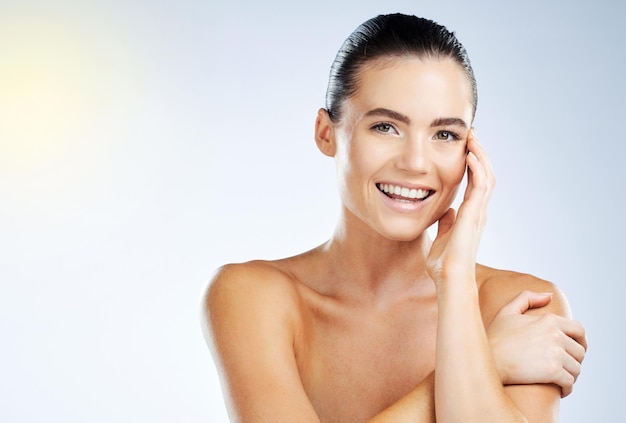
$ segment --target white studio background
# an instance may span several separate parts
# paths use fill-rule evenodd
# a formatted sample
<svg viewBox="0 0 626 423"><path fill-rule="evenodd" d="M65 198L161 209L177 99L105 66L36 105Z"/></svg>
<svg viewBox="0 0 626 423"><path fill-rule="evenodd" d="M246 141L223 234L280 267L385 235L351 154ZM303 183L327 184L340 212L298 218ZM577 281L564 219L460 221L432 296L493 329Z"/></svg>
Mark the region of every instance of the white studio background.
<svg viewBox="0 0 626 423"><path fill-rule="evenodd" d="M568 295L576 318L587 326L590 349L574 393L562 401L562 422L624 421L624 301L622 196L626 179L624 129L626 6L619 1L473 1L252 1L0 1L0 340L0 422L226 422L217 374L203 340L198 319L200 296L213 270L223 263L295 254L325 241L332 231L338 207L333 163L316 151L312 137L316 110L322 105L329 66L342 41L361 22L377 14L397 11L430 17L455 30L471 55L479 85L478 133L493 162L499 180L479 258L484 264L532 273L558 283Z"/></svg>

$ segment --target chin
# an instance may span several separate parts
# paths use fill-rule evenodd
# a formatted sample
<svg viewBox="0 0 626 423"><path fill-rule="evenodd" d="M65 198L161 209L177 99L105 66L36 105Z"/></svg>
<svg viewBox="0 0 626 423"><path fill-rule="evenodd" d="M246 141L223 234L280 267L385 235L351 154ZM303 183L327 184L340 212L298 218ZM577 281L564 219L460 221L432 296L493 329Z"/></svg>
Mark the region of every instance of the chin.
<svg viewBox="0 0 626 423"><path fill-rule="evenodd" d="M392 227L379 228L378 233L382 236L388 239L393 241L406 242L410 242L414 241L426 233L426 231L431 225L424 226L422 225L416 225L413 221L413 225L395 225Z"/></svg>

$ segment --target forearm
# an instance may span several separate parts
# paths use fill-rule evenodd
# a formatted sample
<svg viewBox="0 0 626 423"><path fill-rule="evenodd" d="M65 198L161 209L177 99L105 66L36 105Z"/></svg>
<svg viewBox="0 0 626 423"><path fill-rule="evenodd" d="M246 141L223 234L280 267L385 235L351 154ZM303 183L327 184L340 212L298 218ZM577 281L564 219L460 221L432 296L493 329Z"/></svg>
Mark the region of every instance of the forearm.
<svg viewBox="0 0 626 423"><path fill-rule="evenodd" d="M471 422L526 422L525 418L509 397L505 393L494 363L482 320L478 299L478 294L474 279L445 281L450 283L438 293L438 319L436 363L435 372L435 392L436 418L440 423L466 421Z"/></svg>
<svg viewBox="0 0 626 423"><path fill-rule="evenodd" d="M368 421L368 423L401 423L405 422L418 423L435 423L434 388L434 373L431 373L414 389L391 406Z"/></svg>

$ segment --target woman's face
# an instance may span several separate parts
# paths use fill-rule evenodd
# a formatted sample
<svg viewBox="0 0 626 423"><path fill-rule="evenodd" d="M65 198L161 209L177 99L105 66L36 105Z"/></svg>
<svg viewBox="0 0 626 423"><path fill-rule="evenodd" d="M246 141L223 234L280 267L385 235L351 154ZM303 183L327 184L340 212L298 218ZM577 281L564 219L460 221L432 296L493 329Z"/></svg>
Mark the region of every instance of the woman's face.
<svg viewBox="0 0 626 423"><path fill-rule="evenodd" d="M417 238L450 207L465 172L467 139L473 114L471 87L459 65L449 59L439 60L411 58L394 58L365 65L359 75L359 88L356 94L344 102L341 121L333 124L328 120L328 136L336 162L340 195L348 219L357 219L387 238L406 241ZM320 119L318 119L318 139L320 132Z"/></svg>

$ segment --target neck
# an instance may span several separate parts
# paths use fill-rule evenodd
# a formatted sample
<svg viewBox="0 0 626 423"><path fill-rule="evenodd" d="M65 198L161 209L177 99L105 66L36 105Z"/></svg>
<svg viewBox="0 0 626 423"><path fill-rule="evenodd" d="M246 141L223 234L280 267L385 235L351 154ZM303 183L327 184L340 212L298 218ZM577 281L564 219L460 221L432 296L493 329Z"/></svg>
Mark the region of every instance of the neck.
<svg viewBox="0 0 626 423"><path fill-rule="evenodd" d="M398 295L405 298L407 292L424 293L434 290L434 285L426 270L426 259L432 243L426 231L412 241L400 241L388 239L376 232L354 216L350 219L346 218L345 210L332 237L324 246L324 251L327 258L332 276L327 279L335 282L328 288L329 292L339 297L348 296L354 299L369 300L374 299L378 301L392 298Z"/></svg>

